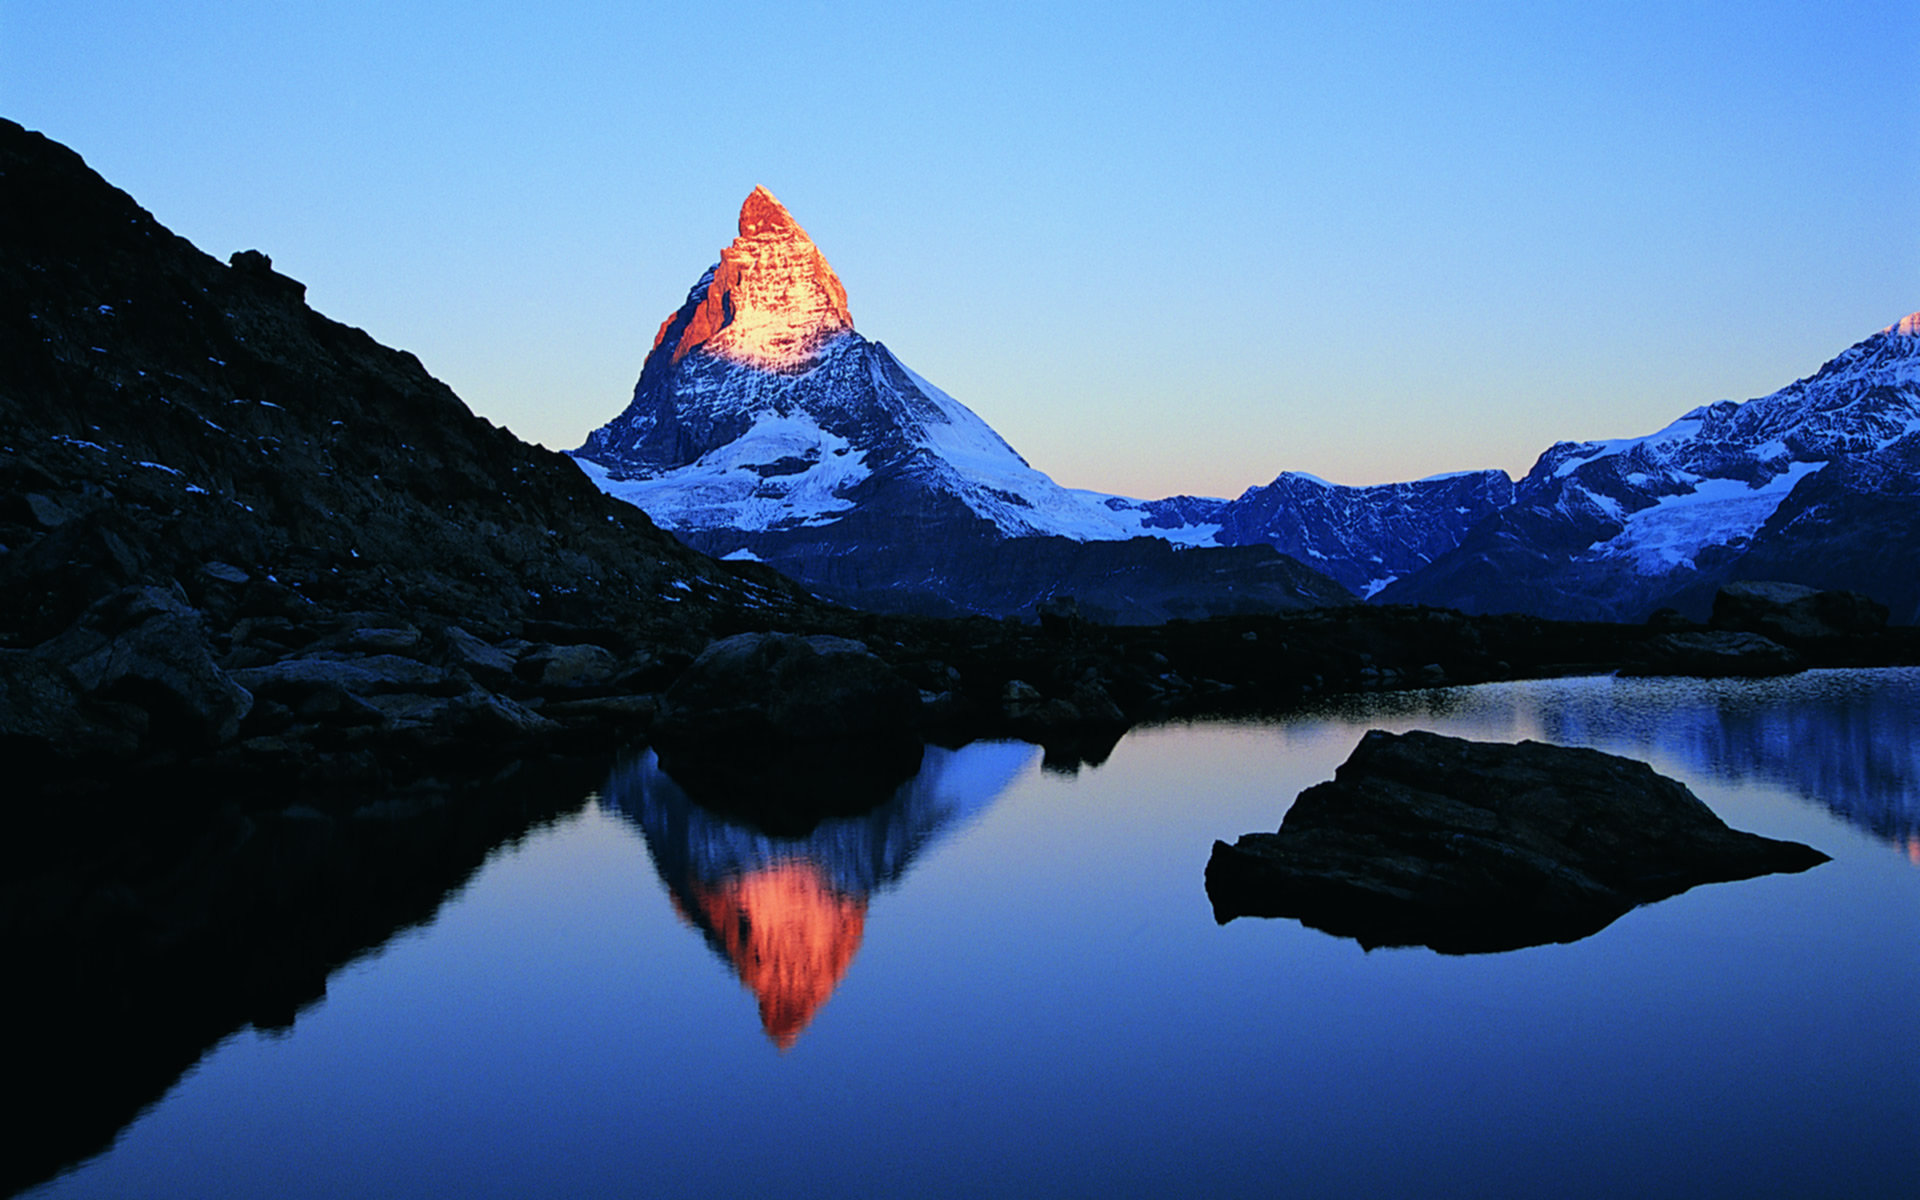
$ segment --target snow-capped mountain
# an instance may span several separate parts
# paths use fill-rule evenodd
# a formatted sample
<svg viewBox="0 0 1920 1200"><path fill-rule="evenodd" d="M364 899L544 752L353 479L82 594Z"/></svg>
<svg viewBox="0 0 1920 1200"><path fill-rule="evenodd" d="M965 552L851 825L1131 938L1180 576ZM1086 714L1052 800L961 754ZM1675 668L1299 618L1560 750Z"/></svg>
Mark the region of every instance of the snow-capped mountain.
<svg viewBox="0 0 1920 1200"><path fill-rule="evenodd" d="M1222 553L1210 515L1226 502L1186 498L1154 502L1065 488L1032 467L974 413L905 366L885 346L854 331L843 286L811 239L769 192L757 187L741 208L739 235L660 328L627 410L591 435L574 456L600 487L646 510L658 523L708 553L764 559L827 594L872 606L939 611L1015 612L1063 594L1123 620L1352 601L1339 584L1282 556L1258 552ZM1156 543L1121 548L1145 536Z"/></svg>
<svg viewBox="0 0 1920 1200"><path fill-rule="evenodd" d="M1893 606L1894 620L1913 620L1920 600L1920 448L1920 314L1914 314L1851 347L1815 373L1771 395L1742 403L1723 401L1695 409L1657 433L1637 438L1557 444L1544 453L1517 488L1514 503L1475 527L1455 550L1379 593L1382 601L1433 603L1475 611L1521 610L1568 618L1635 620L1664 605L1701 615L1718 585L1731 579L1767 578L1863 591Z"/></svg>
<svg viewBox="0 0 1920 1200"><path fill-rule="evenodd" d="M1337 485L1304 473L1284 472L1268 485L1251 489L1217 510L1215 543L1225 545L1268 544L1325 572L1362 597L1370 597L1395 580L1420 569L1455 547L1468 529L1513 501L1514 483L1502 470L1456 472L1415 481L1362 487Z"/></svg>
<svg viewBox="0 0 1920 1200"><path fill-rule="evenodd" d="M1015 613L1068 594L1105 619L1140 620L1368 599L1585 619L1637 620L1666 605L1700 617L1722 581L1765 577L1863 591L1892 605L1896 620L1920 619L1915 516L1920 486L1920 313L1854 346L1811 376L1760 400L1705 405L1647 437L1555 444L1517 485L1501 471L1470 471L1404 483L1350 488L1291 471L1232 500L1187 495L1152 501L1063 487L1030 465L974 413L854 330L845 289L817 247L771 193L757 188L741 208L739 235L660 327L629 406L574 454L592 479L701 551L767 561L825 594L863 606L907 611Z"/></svg>
<svg viewBox="0 0 1920 1200"><path fill-rule="evenodd" d="M892 483L905 481L951 496L1006 537L1061 536L1079 540L1113 540L1143 535L1158 511L1143 502L1062 487L1032 467L972 411L906 367L883 345L854 332L843 285L801 227L765 188L756 188L742 207L739 236L660 329L628 410L592 435L576 455L608 491L634 502L674 531L759 533L832 523ZM1151 531L1183 544L1204 541L1212 530L1184 523Z"/></svg>

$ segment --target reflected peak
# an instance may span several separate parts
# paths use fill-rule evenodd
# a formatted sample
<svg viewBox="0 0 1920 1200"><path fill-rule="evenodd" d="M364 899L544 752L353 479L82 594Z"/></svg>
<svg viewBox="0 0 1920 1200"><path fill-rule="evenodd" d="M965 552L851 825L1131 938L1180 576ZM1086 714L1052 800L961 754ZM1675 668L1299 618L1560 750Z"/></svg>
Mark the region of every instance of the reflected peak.
<svg viewBox="0 0 1920 1200"><path fill-rule="evenodd" d="M768 865L712 884L695 883L690 891L701 922L712 932L743 981L757 995L764 1031L783 1051L791 1047L821 1005L833 994L857 951L864 931L865 899L838 893L819 864L797 860Z"/></svg>

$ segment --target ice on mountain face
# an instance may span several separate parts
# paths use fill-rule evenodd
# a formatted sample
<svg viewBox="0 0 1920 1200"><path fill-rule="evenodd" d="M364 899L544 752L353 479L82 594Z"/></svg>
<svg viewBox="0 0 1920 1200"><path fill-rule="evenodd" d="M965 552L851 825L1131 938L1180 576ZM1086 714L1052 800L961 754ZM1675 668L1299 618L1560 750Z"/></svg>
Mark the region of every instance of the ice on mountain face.
<svg viewBox="0 0 1920 1200"><path fill-rule="evenodd" d="M645 478L614 479L605 466L586 457L576 459L594 482L605 491L646 511L659 525L672 530L728 528L751 532L825 523L853 506L842 493L870 475L862 455L853 451L848 440L821 429L808 414L800 411L785 413L770 410L755 414L753 424L739 437L707 453L685 468Z"/></svg>
<svg viewBox="0 0 1920 1200"><path fill-rule="evenodd" d="M1706 548L1749 538L1755 534L1800 480L1826 467L1826 463L1796 463L1758 488L1736 479L1705 479L1689 491L1666 495L1654 504L1626 516L1621 533L1590 548L1595 557L1630 559L1643 574L1662 574L1693 565L1695 557Z"/></svg>
<svg viewBox="0 0 1920 1200"><path fill-rule="evenodd" d="M1639 620L1661 605L1698 606L1719 582L1754 571L1823 587L1862 588L1878 579L1887 598L1910 597L1910 566L1875 560L1876 533L1858 535L1829 514L1857 512L1867 528L1885 519L1885 537L1900 545L1899 505L1880 503L1920 489L1920 461L1890 452L1920 429L1920 315L1861 340L1806 377L1757 400L1706 404L1647 437L1559 444L1546 451L1518 487L1515 502L1446 558L1387 589L1382 599L1489 611L1516 602L1541 615L1578 619Z"/></svg>
<svg viewBox="0 0 1920 1200"><path fill-rule="evenodd" d="M1169 521L1135 501L1109 508L1106 495L1065 489L1031 466L973 412L899 362L886 348L854 333L842 286L817 248L772 195L758 188L741 209L740 235L661 327L629 409L593 435L577 454L602 487L641 506L662 526L682 531L725 528L756 532L830 523L854 507L849 492L879 471L956 499L1007 536L1056 535L1078 540L1115 540L1151 534L1190 544L1204 543L1212 530Z"/></svg>
<svg viewBox="0 0 1920 1200"><path fill-rule="evenodd" d="M1580 468L1600 460L1628 452L1636 448L1657 446L1663 443L1683 441L1699 433L1702 422L1701 415L1705 410L1697 409L1654 434L1636 438L1628 438L1571 444L1572 454L1553 471L1554 478L1564 478Z"/></svg>

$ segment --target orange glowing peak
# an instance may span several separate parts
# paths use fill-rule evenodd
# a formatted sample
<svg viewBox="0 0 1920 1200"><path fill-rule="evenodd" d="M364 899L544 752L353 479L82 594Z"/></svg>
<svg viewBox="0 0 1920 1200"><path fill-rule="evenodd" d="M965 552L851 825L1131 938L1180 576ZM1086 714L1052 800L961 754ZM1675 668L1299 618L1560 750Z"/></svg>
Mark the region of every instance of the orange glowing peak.
<svg viewBox="0 0 1920 1200"><path fill-rule="evenodd" d="M742 980L757 996L764 1030L782 1051L790 1048L845 975L864 933L865 898L843 895L833 888L821 866L808 861L788 861L765 867L710 885L694 884L693 898Z"/></svg>
<svg viewBox="0 0 1920 1200"><path fill-rule="evenodd" d="M1903 318L1883 332L1909 336L1920 336L1920 312L1915 312Z"/></svg>
<svg viewBox="0 0 1920 1200"><path fill-rule="evenodd" d="M763 187L756 187L742 205L738 224L739 236L722 253L705 297L672 350L675 363L696 346L731 359L774 368L789 368L806 363L833 335L853 329L845 288L813 241L774 196ZM663 342L674 318L670 316L656 335L655 348Z"/></svg>

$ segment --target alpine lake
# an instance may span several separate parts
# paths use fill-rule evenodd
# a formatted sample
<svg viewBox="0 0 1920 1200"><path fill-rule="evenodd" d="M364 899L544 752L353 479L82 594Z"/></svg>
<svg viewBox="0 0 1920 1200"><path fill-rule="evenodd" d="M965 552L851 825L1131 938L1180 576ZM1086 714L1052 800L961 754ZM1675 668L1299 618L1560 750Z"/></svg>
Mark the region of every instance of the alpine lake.
<svg viewBox="0 0 1920 1200"><path fill-rule="evenodd" d="M920 773L878 811L824 822L807 837L773 837L694 805L648 754L619 764L604 784L496 849L429 917L332 972L323 995L283 1026L231 1032L97 1154L24 1193L35 1197L382 1196L1914 1196L1920 1174L1920 669L1815 672L1764 681L1578 678L1363 696L1275 719L1135 728L1101 765L1050 769L1037 746L1003 742L927 749ZM1686 784L1733 828L1809 843L1833 859L1808 871L1705 886L1628 913L1590 938L1488 955L1374 949L1277 919L1216 923L1202 880L1213 841L1276 827L1297 792L1327 778L1371 728L1588 746L1639 759Z"/></svg>

